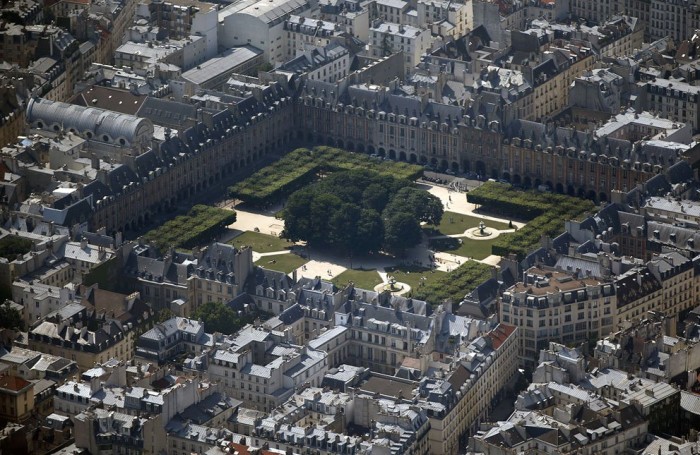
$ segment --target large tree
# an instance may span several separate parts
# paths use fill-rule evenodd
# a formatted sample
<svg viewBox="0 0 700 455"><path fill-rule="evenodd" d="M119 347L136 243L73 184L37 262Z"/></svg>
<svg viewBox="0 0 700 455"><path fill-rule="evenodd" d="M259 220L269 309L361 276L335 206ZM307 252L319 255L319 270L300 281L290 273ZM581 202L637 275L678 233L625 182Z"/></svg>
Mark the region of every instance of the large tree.
<svg viewBox="0 0 700 455"><path fill-rule="evenodd" d="M245 325L246 321L238 317L237 313L225 304L221 302L206 302L199 306L194 313L194 318L203 321L206 332L219 332L225 334L232 334L236 332Z"/></svg>
<svg viewBox="0 0 700 455"><path fill-rule="evenodd" d="M384 234L384 248L388 251L394 253L401 253L406 249L420 243L422 234L419 222L411 212L397 212L392 214L384 220L385 231Z"/></svg>
<svg viewBox="0 0 700 455"><path fill-rule="evenodd" d="M383 248L392 252L399 252L421 241L420 221L439 224L442 212L440 200L426 192L412 187L409 181L383 176L370 171L356 170L330 174L320 181L295 192L288 199L284 214L285 222L284 236L295 241L304 240L313 245L331 246L345 253L359 253L376 252Z"/></svg>
<svg viewBox="0 0 700 455"><path fill-rule="evenodd" d="M24 323L21 312L16 309L12 306L6 301L4 304L0 305L0 327L9 329L22 330L24 329Z"/></svg>
<svg viewBox="0 0 700 455"><path fill-rule="evenodd" d="M365 252L379 252L382 246L384 234L384 229L380 213L375 210L369 209L364 209L361 213L357 226L357 233L355 247L357 251Z"/></svg>
<svg viewBox="0 0 700 455"><path fill-rule="evenodd" d="M385 209L385 217L389 216L392 214L403 212L412 213L420 221L435 225L439 225L443 214L443 209L442 202L436 197L425 191L411 187L404 187L397 192Z"/></svg>

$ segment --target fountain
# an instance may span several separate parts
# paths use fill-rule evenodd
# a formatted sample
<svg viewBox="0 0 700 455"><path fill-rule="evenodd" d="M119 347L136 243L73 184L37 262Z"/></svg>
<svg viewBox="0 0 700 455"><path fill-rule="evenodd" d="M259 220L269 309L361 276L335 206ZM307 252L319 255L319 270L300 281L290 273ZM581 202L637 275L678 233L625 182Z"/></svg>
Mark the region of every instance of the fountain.
<svg viewBox="0 0 700 455"><path fill-rule="evenodd" d="M393 293L394 292L399 292L403 289L403 285L402 284L397 282L395 278L396 277L390 276L386 279L388 279L388 284L384 285L384 289Z"/></svg>
<svg viewBox="0 0 700 455"><path fill-rule="evenodd" d="M493 236L493 232L487 228L483 220L481 220L478 227L467 231L467 236L474 238L489 238Z"/></svg>
<svg viewBox="0 0 700 455"><path fill-rule="evenodd" d="M387 283L381 283L375 286L374 290L378 292L389 292L396 295L401 295L406 293L411 290L411 286L405 283L398 282L394 276L387 276Z"/></svg>

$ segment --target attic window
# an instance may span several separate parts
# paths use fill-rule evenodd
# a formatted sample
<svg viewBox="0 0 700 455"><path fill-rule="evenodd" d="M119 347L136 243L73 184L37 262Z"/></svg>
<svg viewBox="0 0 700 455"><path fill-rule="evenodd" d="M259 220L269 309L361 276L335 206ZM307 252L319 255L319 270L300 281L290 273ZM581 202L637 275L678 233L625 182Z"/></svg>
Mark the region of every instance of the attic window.
<svg viewBox="0 0 700 455"><path fill-rule="evenodd" d="M126 142L125 139L121 138L119 140L120 145L124 146L125 144L126 146Z"/></svg>
<svg viewBox="0 0 700 455"><path fill-rule="evenodd" d="M103 141L107 142L109 141L109 137L107 135L103 135L102 137Z"/></svg>

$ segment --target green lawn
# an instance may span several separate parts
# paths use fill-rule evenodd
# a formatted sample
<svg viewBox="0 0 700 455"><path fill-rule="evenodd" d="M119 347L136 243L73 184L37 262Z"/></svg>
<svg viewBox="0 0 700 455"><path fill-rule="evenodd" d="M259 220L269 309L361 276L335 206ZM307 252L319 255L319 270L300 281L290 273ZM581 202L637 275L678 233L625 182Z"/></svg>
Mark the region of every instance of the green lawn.
<svg viewBox="0 0 700 455"><path fill-rule="evenodd" d="M300 267L309 261L293 253L289 253L287 254L281 254L261 257L255 264L271 270L274 270L289 274L294 270Z"/></svg>
<svg viewBox="0 0 700 455"><path fill-rule="evenodd" d="M446 235L462 234L469 228L473 228L478 227L482 218L448 211L445 211L439 226L430 225L426 225L425 229L433 232L428 235L437 235L441 234ZM508 223L497 222L490 220L484 220L485 226L499 230L509 229Z"/></svg>
<svg viewBox="0 0 700 455"><path fill-rule="evenodd" d="M242 246L250 246L255 252L262 253L266 253L285 250L290 248L293 244L293 243L275 236L251 231L247 231L228 242L238 248Z"/></svg>
<svg viewBox="0 0 700 455"><path fill-rule="evenodd" d="M408 284L414 290L431 283L438 278L446 274L446 272L436 270L432 270L424 267L408 265L410 266L398 266L384 268L388 275L394 276L397 281Z"/></svg>
<svg viewBox="0 0 700 455"><path fill-rule="evenodd" d="M462 237L460 238L443 238L429 240L430 248L436 251L447 252L460 256L473 258L478 260L482 260L492 254L492 246L498 238L483 240L476 240Z"/></svg>
<svg viewBox="0 0 700 455"><path fill-rule="evenodd" d="M332 282L337 286L342 288L350 282L353 282L355 287L362 289L373 290L376 285L382 283L382 279L375 269L367 270L361 270L349 269L332 279Z"/></svg>

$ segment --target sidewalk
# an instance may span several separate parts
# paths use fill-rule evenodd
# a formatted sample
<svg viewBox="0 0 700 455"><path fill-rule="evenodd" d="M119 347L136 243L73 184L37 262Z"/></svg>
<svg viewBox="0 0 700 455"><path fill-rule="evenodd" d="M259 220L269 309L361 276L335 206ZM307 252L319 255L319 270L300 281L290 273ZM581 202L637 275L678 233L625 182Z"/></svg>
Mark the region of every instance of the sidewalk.
<svg viewBox="0 0 700 455"><path fill-rule="evenodd" d="M311 248L309 252L310 261L296 270L298 276L313 278L317 276L330 280L350 268L376 269L383 281L387 283L387 274L384 269L404 263L430 268L432 255L435 259L434 269L446 272L450 272L465 262L473 259L444 252L432 252L426 241L407 251L406 259L402 259L379 255L367 258L351 258ZM237 214L237 220L227 228L241 232L258 230L260 233L278 236L284 230L284 220L276 219L274 214L282 209L281 205L265 210L248 210L244 203L235 207ZM446 210L467 215L476 216L484 219L508 223L510 220L474 213L476 206L466 201L466 194L424 182L419 182L420 185L427 187L427 191L441 199ZM253 260L256 261L263 257L290 253L290 249L276 252L261 253L253 252ZM499 256L492 255L478 262L495 266L502 260ZM467 237L463 234L433 236L429 239ZM513 221L513 225L521 228L525 224ZM514 231L511 229L499 231L499 235ZM234 237L238 232L231 232L226 237ZM226 208L231 208L232 204L228 204Z"/></svg>
<svg viewBox="0 0 700 455"><path fill-rule="evenodd" d="M486 215L476 212L476 205L468 202L466 198L466 193L457 192L445 187L437 186L424 182L420 182L420 184L429 187L428 191L442 201L445 211L450 211L482 218L486 220L489 220L507 223L512 221L513 225L519 228L523 227L525 223L513 221L511 220Z"/></svg>

